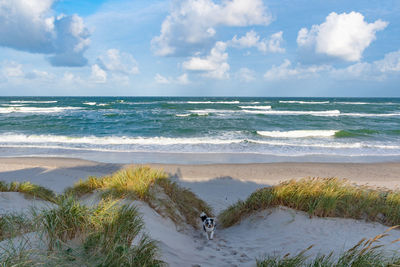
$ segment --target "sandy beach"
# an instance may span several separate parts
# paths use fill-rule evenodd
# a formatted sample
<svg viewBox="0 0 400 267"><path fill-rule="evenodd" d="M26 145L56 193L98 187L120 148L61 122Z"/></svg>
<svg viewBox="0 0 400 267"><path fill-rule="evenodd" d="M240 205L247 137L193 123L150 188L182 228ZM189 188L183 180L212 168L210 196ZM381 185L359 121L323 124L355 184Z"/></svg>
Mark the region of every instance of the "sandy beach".
<svg viewBox="0 0 400 267"><path fill-rule="evenodd" d="M201 231L196 231L192 229L178 230L170 220L162 217L146 204L137 202L150 236L159 242L163 259L172 266L189 266L197 264L201 266L254 266L255 259L267 254L276 254L296 253L314 244L311 254L340 252L351 247L364 237L372 237L386 230L386 226L376 223L336 218L311 218L305 213L285 208L278 208L264 211L253 215L234 226L226 229L218 229L214 241L206 241ZM354 183L394 189L400 187L400 163L267 163L261 164L166 165L150 163L151 167L164 169L179 184L190 189L211 206L216 214L240 199L244 200L256 189L275 184L285 180L307 177L335 177L348 179ZM98 176L107 175L127 165L103 163L77 159L61 158L0 158L0 180L8 182L15 181L28 181L48 188L60 193L80 179L84 179L92 175ZM31 205L42 207L46 204L41 201L27 200L18 193L2 192L0 196L0 213L18 212L26 210ZM400 237L400 231L392 230L390 236L385 239L385 243ZM386 247L388 251L400 249L397 243Z"/></svg>

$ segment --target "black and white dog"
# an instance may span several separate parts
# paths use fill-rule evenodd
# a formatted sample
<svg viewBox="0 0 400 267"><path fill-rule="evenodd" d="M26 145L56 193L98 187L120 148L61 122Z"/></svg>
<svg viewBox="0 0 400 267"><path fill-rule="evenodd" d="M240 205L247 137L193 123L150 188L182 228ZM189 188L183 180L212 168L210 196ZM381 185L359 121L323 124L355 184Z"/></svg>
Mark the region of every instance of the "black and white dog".
<svg viewBox="0 0 400 267"><path fill-rule="evenodd" d="M207 216L203 211L200 216L201 219L203 223L203 230L205 231L207 239L209 240L211 239L212 241L214 234L214 232L216 228L216 223L214 218L211 218Z"/></svg>

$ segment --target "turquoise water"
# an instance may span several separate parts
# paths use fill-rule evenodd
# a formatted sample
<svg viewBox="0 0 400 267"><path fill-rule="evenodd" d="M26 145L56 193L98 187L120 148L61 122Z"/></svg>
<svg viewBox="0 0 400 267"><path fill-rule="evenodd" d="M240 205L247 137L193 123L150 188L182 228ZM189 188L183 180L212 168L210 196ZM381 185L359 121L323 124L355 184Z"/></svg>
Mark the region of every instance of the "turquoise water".
<svg viewBox="0 0 400 267"><path fill-rule="evenodd" d="M350 159L354 157L390 157L396 160L400 155L400 98L237 98L233 97L221 98L200 97L202 98L117 97L1 97L0 102L0 151L2 156L47 155L79 155L84 158L95 153L134 153L155 152L178 153L186 152L199 153L235 153L289 157L333 156Z"/></svg>

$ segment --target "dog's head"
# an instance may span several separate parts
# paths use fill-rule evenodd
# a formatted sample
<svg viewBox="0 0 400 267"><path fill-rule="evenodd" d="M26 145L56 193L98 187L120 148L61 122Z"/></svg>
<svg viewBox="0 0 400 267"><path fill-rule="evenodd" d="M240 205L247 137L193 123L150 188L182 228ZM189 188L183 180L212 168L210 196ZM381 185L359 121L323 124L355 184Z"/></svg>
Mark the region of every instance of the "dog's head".
<svg viewBox="0 0 400 267"><path fill-rule="evenodd" d="M206 218L203 223L204 223L204 225L206 228L213 229L215 225L214 220L213 218Z"/></svg>

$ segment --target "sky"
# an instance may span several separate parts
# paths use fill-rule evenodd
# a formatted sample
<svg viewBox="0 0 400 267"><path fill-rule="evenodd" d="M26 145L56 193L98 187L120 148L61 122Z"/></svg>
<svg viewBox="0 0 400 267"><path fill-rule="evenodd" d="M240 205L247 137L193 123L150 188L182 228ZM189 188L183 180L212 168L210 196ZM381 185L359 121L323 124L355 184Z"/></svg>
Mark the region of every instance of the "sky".
<svg viewBox="0 0 400 267"><path fill-rule="evenodd" d="M7 96L254 96L355 97L400 97L400 1L396 0L264 0L173 0L169 1L137 0L0 0L0 96Z"/></svg>

